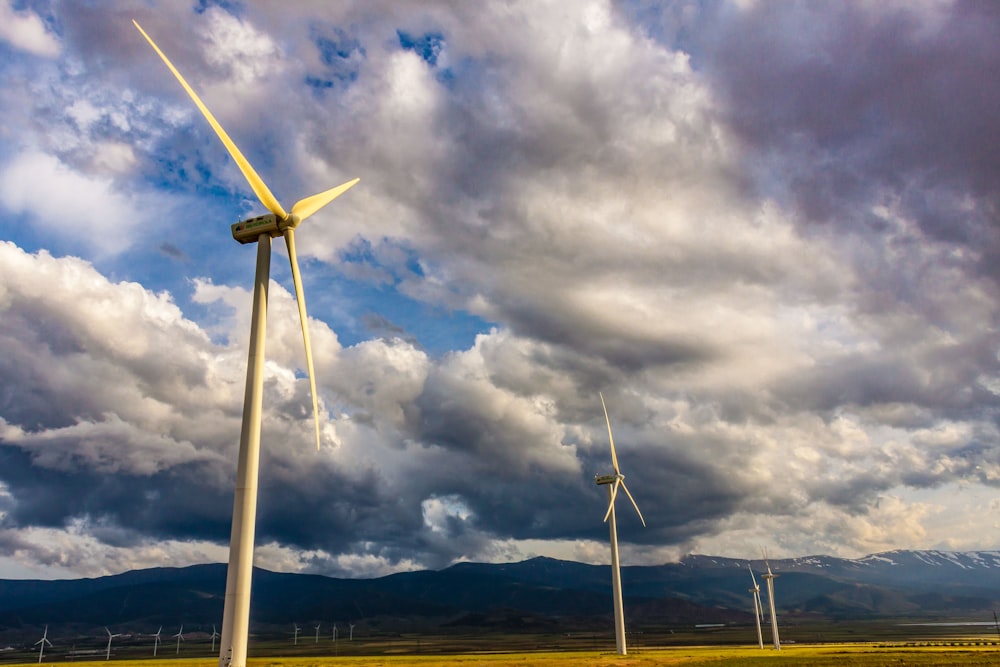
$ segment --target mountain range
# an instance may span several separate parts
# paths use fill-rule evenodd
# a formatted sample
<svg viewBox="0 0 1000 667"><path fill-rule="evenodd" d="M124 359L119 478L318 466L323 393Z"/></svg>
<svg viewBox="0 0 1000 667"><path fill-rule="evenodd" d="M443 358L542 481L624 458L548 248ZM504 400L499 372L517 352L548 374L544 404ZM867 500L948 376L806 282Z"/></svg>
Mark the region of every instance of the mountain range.
<svg viewBox="0 0 1000 667"><path fill-rule="evenodd" d="M316 623L356 623L369 635L414 632L524 631L553 632L585 631L606 626L611 615L610 568L541 557L510 564L460 563L439 571L413 571L370 579L341 579L318 575L278 573L255 569L250 620L254 633L286 632L296 622L309 629ZM842 620L899 619L993 619L993 610L1000 607L1000 552L891 551L853 560L822 556L773 560L778 618ZM177 568L155 568L90 579L60 580L0 580L0 643L47 626L61 635L102 633L105 626L117 632L153 633L159 626L207 632L221 621L226 573L224 563ZM749 565L762 585L763 562L693 554L674 564L622 567L626 611L630 628L688 628L705 624L752 625Z"/></svg>

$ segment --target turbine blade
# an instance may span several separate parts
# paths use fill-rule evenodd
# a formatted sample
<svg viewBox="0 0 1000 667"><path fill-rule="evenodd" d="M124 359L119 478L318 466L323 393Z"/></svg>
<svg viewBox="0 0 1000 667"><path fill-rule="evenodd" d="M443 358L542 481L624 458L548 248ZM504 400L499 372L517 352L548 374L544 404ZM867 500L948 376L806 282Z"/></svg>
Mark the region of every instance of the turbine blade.
<svg viewBox="0 0 1000 667"><path fill-rule="evenodd" d="M599 392L606 419L608 430L613 468L616 474L620 474L618 463L615 450L612 431L608 414L602 393Z"/></svg>
<svg viewBox="0 0 1000 667"><path fill-rule="evenodd" d="M605 523L608 519L613 509L617 494L620 483L621 485L621 480L619 479L614 482L611 493L608 509L604 518Z"/></svg>
<svg viewBox="0 0 1000 667"><path fill-rule="evenodd" d="M320 450L320 426L318 410L318 399L310 337L308 328L307 313L302 283L298 265L294 239L294 229L288 228L284 234L290 262L296 298L303 336L306 362L312 400L317 452Z"/></svg>
<svg viewBox="0 0 1000 667"><path fill-rule="evenodd" d="M756 581L752 568L748 565L748 569L751 575L754 587L759 588Z"/></svg>
<svg viewBox="0 0 1000 667"><path fill-rule="evenodd" d="M202 113L225 146L262 204L271 212L283 219L287 217L287 214L264 182L228 135L194 91L167 57L137 22L133 20L135 26L161 58L180 83Z"/></svg>
<svg viewBox="0 0 1000 667"><path fill-rule="evenodd" d="M311 196L298 201L293 205L291 213L299 218L300 221L304 220L316 212L359 182L359 177L323 192Z"/></svg>
<svg viewBox="0 0 1000 667"><path fill-rule="evenodd" d="M621 485L632 504L645 528L646 525L644 519L638 507L636 502L623 481Z"/></svg>

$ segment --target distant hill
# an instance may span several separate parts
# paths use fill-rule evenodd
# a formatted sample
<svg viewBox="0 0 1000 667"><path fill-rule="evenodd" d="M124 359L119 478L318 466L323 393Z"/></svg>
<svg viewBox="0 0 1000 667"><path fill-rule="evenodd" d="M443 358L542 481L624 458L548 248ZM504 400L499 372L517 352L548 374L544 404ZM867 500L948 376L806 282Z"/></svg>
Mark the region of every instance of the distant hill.
<svg viewBox="0 0 1000 667"><path fill-rule="evenodd" d="M606 626L611 615L609 567L535 557L522 562L501 564L461 563L439 571L408 572L372 579L341 579L315 575L275 573L255 568L251 611L253 632L286 632L294 624L362 623L368 634L401 632L576 631ZM779 616L841 619L913 618L926 619L959 617L989 619L1000 604L1000 552L891 551L854 560L821 556L772 560ZM157 568L92 579L62 580L0 580L0 641L48 626L63 636L102 633L105 625L117 632L153 633L160 626L206 632L221 622L225 581L225 564L212 564L178 568ZM623 567L622 577L629 627L692 627L697 624L752 624L748 564L760 575L764 563L692 554L675 564Z"/></svg>

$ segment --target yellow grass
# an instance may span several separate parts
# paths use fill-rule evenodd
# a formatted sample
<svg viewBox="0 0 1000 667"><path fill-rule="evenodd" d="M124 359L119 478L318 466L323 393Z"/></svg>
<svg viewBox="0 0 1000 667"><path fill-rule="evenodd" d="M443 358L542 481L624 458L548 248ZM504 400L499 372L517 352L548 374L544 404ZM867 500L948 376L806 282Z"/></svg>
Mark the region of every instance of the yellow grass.
<svg viewBox="0 0 1000 667"><path fill-rule="evenodd" d="M1000 665L1000 650L994 647L909 647L862 644L791 645L778 652L745 647L687 647L656 649L642 648L622 657L610 652L579 651L515 653L485 653L448 655L251 658L247 667L439 667L454 666L515 667L640 667L659 665L750 667L760 665L857 666ZM73 663L82 667L217 667L216 659L160 659L154 660L122 660ZM35 663L27 663L22 667L37 667Z"/></svg>

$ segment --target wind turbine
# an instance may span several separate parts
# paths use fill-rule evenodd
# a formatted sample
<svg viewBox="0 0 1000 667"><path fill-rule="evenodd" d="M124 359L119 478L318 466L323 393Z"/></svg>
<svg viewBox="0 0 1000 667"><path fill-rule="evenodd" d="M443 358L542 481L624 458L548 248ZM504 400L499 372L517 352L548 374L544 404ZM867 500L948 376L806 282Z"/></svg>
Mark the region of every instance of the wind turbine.
<svg viewBox="0 0 1000 667"><path fill-rule="evenodd" d="M46 625L44 630L43 637L37 642L33 645L39 646L39 657L38 662L41 663L44 653L44 649L46 645L51 647L52 645L50 641L47 638L48 625Z"/></svg>
<svg viewBox="0 0 1000 667"><path fill-rule="evenodd" d="M763 610L760 595L760 587L756 580L750 565L748 563L748 569L751 575L753 583L753 588L748 591L752 593L754 606L754 611L759 648L763 650L763 645L761 623L761 619L763 615Z"/></svg>
<svg viewBox="0 0 1000 667"><path fill-rule="evenodd" d="M282 236L286 242L301 325L312 400L317 451L320 443L318 400L305 303L294 240L294 229L300 223L357 183L359 179L354 179L336 187L300 200L287 212L188 83L146 32L133 20L135 26L164 62L201 112L224 145L257 197L270 213L231 225L233 238L241 243L258 243L246 385L238 463L219 661L219 667L245 667L246 660L260 445L267 301L269 282L271 238Z"/></svg>
<svg viewBox="0 0 1000 667"><path fill-rule="evenodd" d="M617 459L610 422L603 395L599 393L607 423L614 474L595 476L595 484L608 486L609 505L604 520L609 524L611 551L611 561L616 640L617 654L627 655L620 573L619 556L615 512L615 502L619 487L624 490L636 511L644 527L646 525L636 502L624 483L624 476L620 471Z"/></svg>
<svg viewBox="0 0 1000 667"><path fill-rule="evenodd" d="M179 654L179 649L181 641L183 641L183 625L181 625L178 633L172 636L177 639L176 645L176 649L175 654Z"/></svg>
<svg viewBox="0 0 1000 667"><path fill-rule="evenodd" d="M113 638L121 636L121 633L112 634L106 626L106 632L108 635L108 641L106 655L106 661L110 659L110 654L111 646Z"/></svg>
<svg viewBox="0 0 1000 667"><path fill-rule="evenodd" d="M293 624L294 628L294 645L297 645L297 640L300 629L300 628L297 624Z"/></svg>
<svg viewBox="0 0 1000 667"><path fill-rule="evenodd" d="M336 623L333 624L332 633L332 639L333 643L336 643L337 639L337 627Z"/></svg>
<svg viewBox="0 0 1000 667"><path fill-rule="evenodd" d="M319 633L321 625L322 624L317 624L315 627L315 632L316 630L315 637L315 643L318 643L319 639Z"/></svg>
<svg viewBox="0 0 1000 667"><path fill-rule="evenodd" d="M162 626L160 626L157 633L155 633L154 638L154 657L156 657L157 653L158 646L160 642L161 638Z"/></svg>
<svg viewBox="0 0 1000 667"><path fill-rule="evenodd" d="M766 581L769 599L769 607L773 641L775 650L781 650L775 607L774 590L774 585L773 581L778 575L773 574L770 567L766 552L762 550L767 570L767 574L762 575Z"/></svg>
<svg viewBox="0 0 1000 667"><path fill-rule="evenodd" d="M349 641L353 641L353 631L355 627L355 624L351 623L349 625Z"/></svg>
<svg viewBox="0 0 1000 667"><path fill-rule="evenodd" d="M220 636L216 629L216 625L213 624L213 632L211 636L212 642L212 654L215 650L216 639Z"/></svg>

